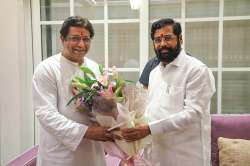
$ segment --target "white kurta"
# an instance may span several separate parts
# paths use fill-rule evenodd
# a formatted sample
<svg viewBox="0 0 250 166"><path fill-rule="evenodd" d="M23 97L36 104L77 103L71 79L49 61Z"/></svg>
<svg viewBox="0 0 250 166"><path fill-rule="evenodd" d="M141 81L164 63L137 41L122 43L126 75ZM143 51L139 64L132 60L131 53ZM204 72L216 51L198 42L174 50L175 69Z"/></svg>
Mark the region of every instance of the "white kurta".
<svg viewBox="0 0 250 166"><path fill-rule="evenodd" d="M154 163L158 163L162 166L210 166L210 130L211 126L210 111L210 102L211 98L215 92L215 83L214 78L210 70L200 61L188 55L182 50L176 59L165 67L160 64L150 73L149 84L149 103L147 112L151 121L149 125L153 139L151 156L148 158Z"/></svg>
<svg viewBox="0 0 250 166"><path fill-rule="evenodd" d="M40 137L39 150L37 164L39 166L105 166L104 152L99 142L85 139L82 141L84 135L88 127L91 123L88 116L86 114L73 111L74 106L65 106L72 96L70 84L72 79L75 75L80 75L83 73L79 70L79 66L75 63L71 62L60 54L57 54L41 62L36 69L33 78L33 90L34 108L35 114L39 121L41 126L40 133ZM93 61L85 57L83 65L92 69L97 74L99 74L98 65Z"/></svg>

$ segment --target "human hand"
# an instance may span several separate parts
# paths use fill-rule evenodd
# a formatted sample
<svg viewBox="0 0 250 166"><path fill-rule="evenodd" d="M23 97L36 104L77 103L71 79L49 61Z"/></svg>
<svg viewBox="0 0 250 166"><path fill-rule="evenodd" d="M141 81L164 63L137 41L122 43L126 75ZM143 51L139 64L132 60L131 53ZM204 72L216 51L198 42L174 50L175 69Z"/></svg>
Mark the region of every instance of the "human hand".
<svg viewBox="0 0 250 166"><path fill-rule="evenodd" d="M94 125L89 127L88 128L84 136L84 138L98 141L111 141L113 142L116 136L110 132L109 133L108 128Z"/></svg>
<svg viewBox="0 0 250 166"><path fill-rule="evenodd" d="M147 136L151 133L150 130L149 126L147 125L139 125L141 126L137 126L133 128L129 128L123 129L121 130L122 134L122 136L126 141L130 142L138 140L143 138Z"/></svg>
<svg viewBox="0 0 250 166"><path fill-rule="evenodd" d="M117 134L116 130L109 131L107 127L102 127L100 126L96 123L91 126L89 127L88 128L84 136L84 138L91 139L99 141L112 141L112 142L116 139L121 139L122 137L118 134Z"/></svg>

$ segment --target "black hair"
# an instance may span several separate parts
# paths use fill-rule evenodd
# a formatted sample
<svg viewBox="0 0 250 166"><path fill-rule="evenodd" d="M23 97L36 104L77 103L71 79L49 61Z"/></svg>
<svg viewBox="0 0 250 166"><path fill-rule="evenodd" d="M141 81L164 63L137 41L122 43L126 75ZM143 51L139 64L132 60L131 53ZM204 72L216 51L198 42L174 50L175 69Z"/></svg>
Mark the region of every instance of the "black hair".
<svg viewBox="0 0 250 166"><path fill-rule="evenodd" d="M94 30L92 25L89 20L80 16L70 16L72 17L68 17L63 23L61 28L60 33L63 38L66 38L69 32L70 27L80 27L84 28L89 31L90 35L90 38L93 38L94 36Z"/></svg>
<svg viewBox="0 0 250 166"><path fill-rule="evenodd" d="M151 29L151 37L152 41L154 39L154 35L156 31L157 30L162 28L166 26L167 25L172 25L173 29L173 33L179 38L179 34L180 36L182 32L181 26L179 22L175 22L173 19L169 18L164 18L162 19L161 19L153 23Z"/></svg>

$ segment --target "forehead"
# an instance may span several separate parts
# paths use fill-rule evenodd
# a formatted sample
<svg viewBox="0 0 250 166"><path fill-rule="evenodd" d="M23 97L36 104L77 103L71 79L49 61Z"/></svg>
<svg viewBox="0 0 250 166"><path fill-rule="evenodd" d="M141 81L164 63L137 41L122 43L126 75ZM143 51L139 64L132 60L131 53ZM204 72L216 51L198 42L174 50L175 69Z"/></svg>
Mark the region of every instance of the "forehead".
<svg viewBox="0 0 250 166"><path fill-rule="evenodd" d="M69 30L68 35L75 35L86 36L90 36L90 32L86 29L82 27L70 27Z"/></svg>
<svg viewBox="0 0 250 166"><path fill-rule="evenodd" d="M155 37L157 37L169 34L173 34L173 26L171 25L167 25L161 28L156 30L154 36Z"/></svg>

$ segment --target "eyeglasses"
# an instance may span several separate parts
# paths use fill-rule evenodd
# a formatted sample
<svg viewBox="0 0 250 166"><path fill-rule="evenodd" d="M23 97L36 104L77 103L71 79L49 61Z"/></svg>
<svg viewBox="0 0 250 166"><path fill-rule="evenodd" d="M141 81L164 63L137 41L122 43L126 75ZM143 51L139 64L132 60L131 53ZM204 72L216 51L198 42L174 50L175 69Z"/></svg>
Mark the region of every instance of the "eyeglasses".
<svg viewBox="0 0 250 166"><path fill-rule="evenodd" d="M75 36L68 36L66 39L71 41L75 43L80 43L82 40L85 44L89 44L91 40L91 39L87 37Z"/></svg>
<svg viewBox="0 0 250 166"><path fill-rule="evenodd" d="M165 35L161 37L157 37L153 39L154 43L157 44L161 43L163 39L164 42L170 42L173 38L174 40L174 35Z"/></svg>

